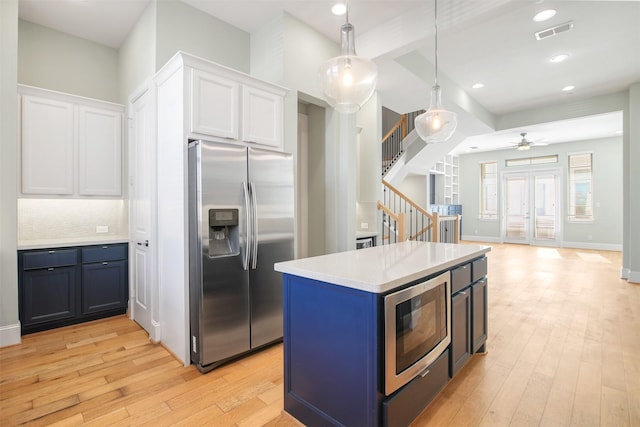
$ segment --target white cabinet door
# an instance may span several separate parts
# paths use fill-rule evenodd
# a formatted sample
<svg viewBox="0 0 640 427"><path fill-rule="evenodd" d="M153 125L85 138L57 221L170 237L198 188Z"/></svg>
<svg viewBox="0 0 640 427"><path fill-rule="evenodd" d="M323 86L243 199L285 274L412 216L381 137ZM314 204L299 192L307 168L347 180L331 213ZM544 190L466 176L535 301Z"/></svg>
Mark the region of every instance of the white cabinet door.
<svg viewBox="0 0 640 427"><path fill-rule="evenodd" d="M80 106L78 118L78 169L79 173L78 180L78 194L84 196L88 195L103 196L122 196L122 112L112 111L84 106Z"/></svg>
<svg viewBox="0 0 640 427"><path fill-rule="evenodd" d="M192 78L191 132L232 139L238 139L239 116L239 83L224 78L194 70Z"/></svg>
<svg viewBox="0 0 640 427"><path fill-rule="evenodd" d="M249 142L253 142L279 148L282 148L283 132L283 97L279 95L256 88L248 86L243 86L243 140Z"/></svg>
<svg viewBox="0 0 640 427"><path fill-rule="evenodd" d="M74 108L73 104L56 100L27 95L22 95L21 145L22 171L22 192L27 194L73 195L74 173Z"/></svg>

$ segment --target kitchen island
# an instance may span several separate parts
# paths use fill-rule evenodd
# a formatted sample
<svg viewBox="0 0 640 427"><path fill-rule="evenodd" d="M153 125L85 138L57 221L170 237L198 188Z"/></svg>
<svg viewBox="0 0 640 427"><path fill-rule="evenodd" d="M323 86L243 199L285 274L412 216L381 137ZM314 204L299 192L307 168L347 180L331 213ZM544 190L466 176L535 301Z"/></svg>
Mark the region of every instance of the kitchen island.
<svg viewBox="0 0 640 427"><path fill-rule="evenodd" d="M284 325L284 388L285 410L306 425L388 426L408 425L429 403L475 352L484 352L486 340L486 274L487 266L485 254L491 250L486 246L414 242L394 244L279 263L274 268L283 273ZM385 296L424 283L435 277L446 277L448 282L446 298L448 335L446 348L429 367L403 386L391 392L385 389L385 373L387 360L385 333Z"/></svg>

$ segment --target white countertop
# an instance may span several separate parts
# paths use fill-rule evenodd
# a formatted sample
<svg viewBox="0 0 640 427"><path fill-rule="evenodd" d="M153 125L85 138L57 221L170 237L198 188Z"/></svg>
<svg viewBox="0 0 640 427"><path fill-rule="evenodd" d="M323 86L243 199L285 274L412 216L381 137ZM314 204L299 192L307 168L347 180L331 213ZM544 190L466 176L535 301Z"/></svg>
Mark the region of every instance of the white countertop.
<svg viewBox="0 0 640 427"><path fill-rule="evenodd" d="M128 243L129 240L127 236L106 236L101 238L86 238L88 237L80 238L50 239L36 240L25 240L17 242L17 249L21 250L40 249L79 246L98 245L122 243Z"/></svg>
<svg viewBox="0 0 640 427"><path fill-rule="evenodd" d="M407 241L401 243L381 246L278 263L274 267L276 271L370 292L381 293L391 290L401 285L450 268L456 265L481 256L492 249L487 246Z"/></svg>

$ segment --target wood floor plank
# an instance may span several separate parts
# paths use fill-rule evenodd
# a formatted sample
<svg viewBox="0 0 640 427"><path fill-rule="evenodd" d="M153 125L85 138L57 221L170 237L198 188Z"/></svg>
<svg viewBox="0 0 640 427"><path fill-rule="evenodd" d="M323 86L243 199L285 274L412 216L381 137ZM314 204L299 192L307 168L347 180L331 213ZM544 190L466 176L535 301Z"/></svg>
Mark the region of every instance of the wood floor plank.
<svg viewBox="0 0 640 427"><path fill-rule="evenodd" d="M499 425L520 426L640 426L640 286L619 279L620 253L559 248L542 248L492 243L493 249L489 254L488 311L489 330L486 355L474 357L410 426L414 427ZM65 426L89 425L206 426L226 427L237 426L301 427L299 422L283 411L283 364L282 343L202 374L193 366L185 368L160 345L152 343L144 330L123 315L24 336L21 344L0 349L0 425Z"/></svg>

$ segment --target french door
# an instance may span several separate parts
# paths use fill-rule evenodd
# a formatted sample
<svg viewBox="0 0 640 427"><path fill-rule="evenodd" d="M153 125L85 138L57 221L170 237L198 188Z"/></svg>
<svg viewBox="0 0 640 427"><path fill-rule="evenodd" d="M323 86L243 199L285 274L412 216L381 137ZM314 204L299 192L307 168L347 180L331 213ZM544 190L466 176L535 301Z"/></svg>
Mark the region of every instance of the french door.
<svg viewBox="0 0 640 427"><path fill-rule="evenodd" d="M558 246L560 218L559 188L560 174L556 171L531 171L525 172L504 173L503 178L503 207L502 236L503 242L553 246Z"/></svg>

